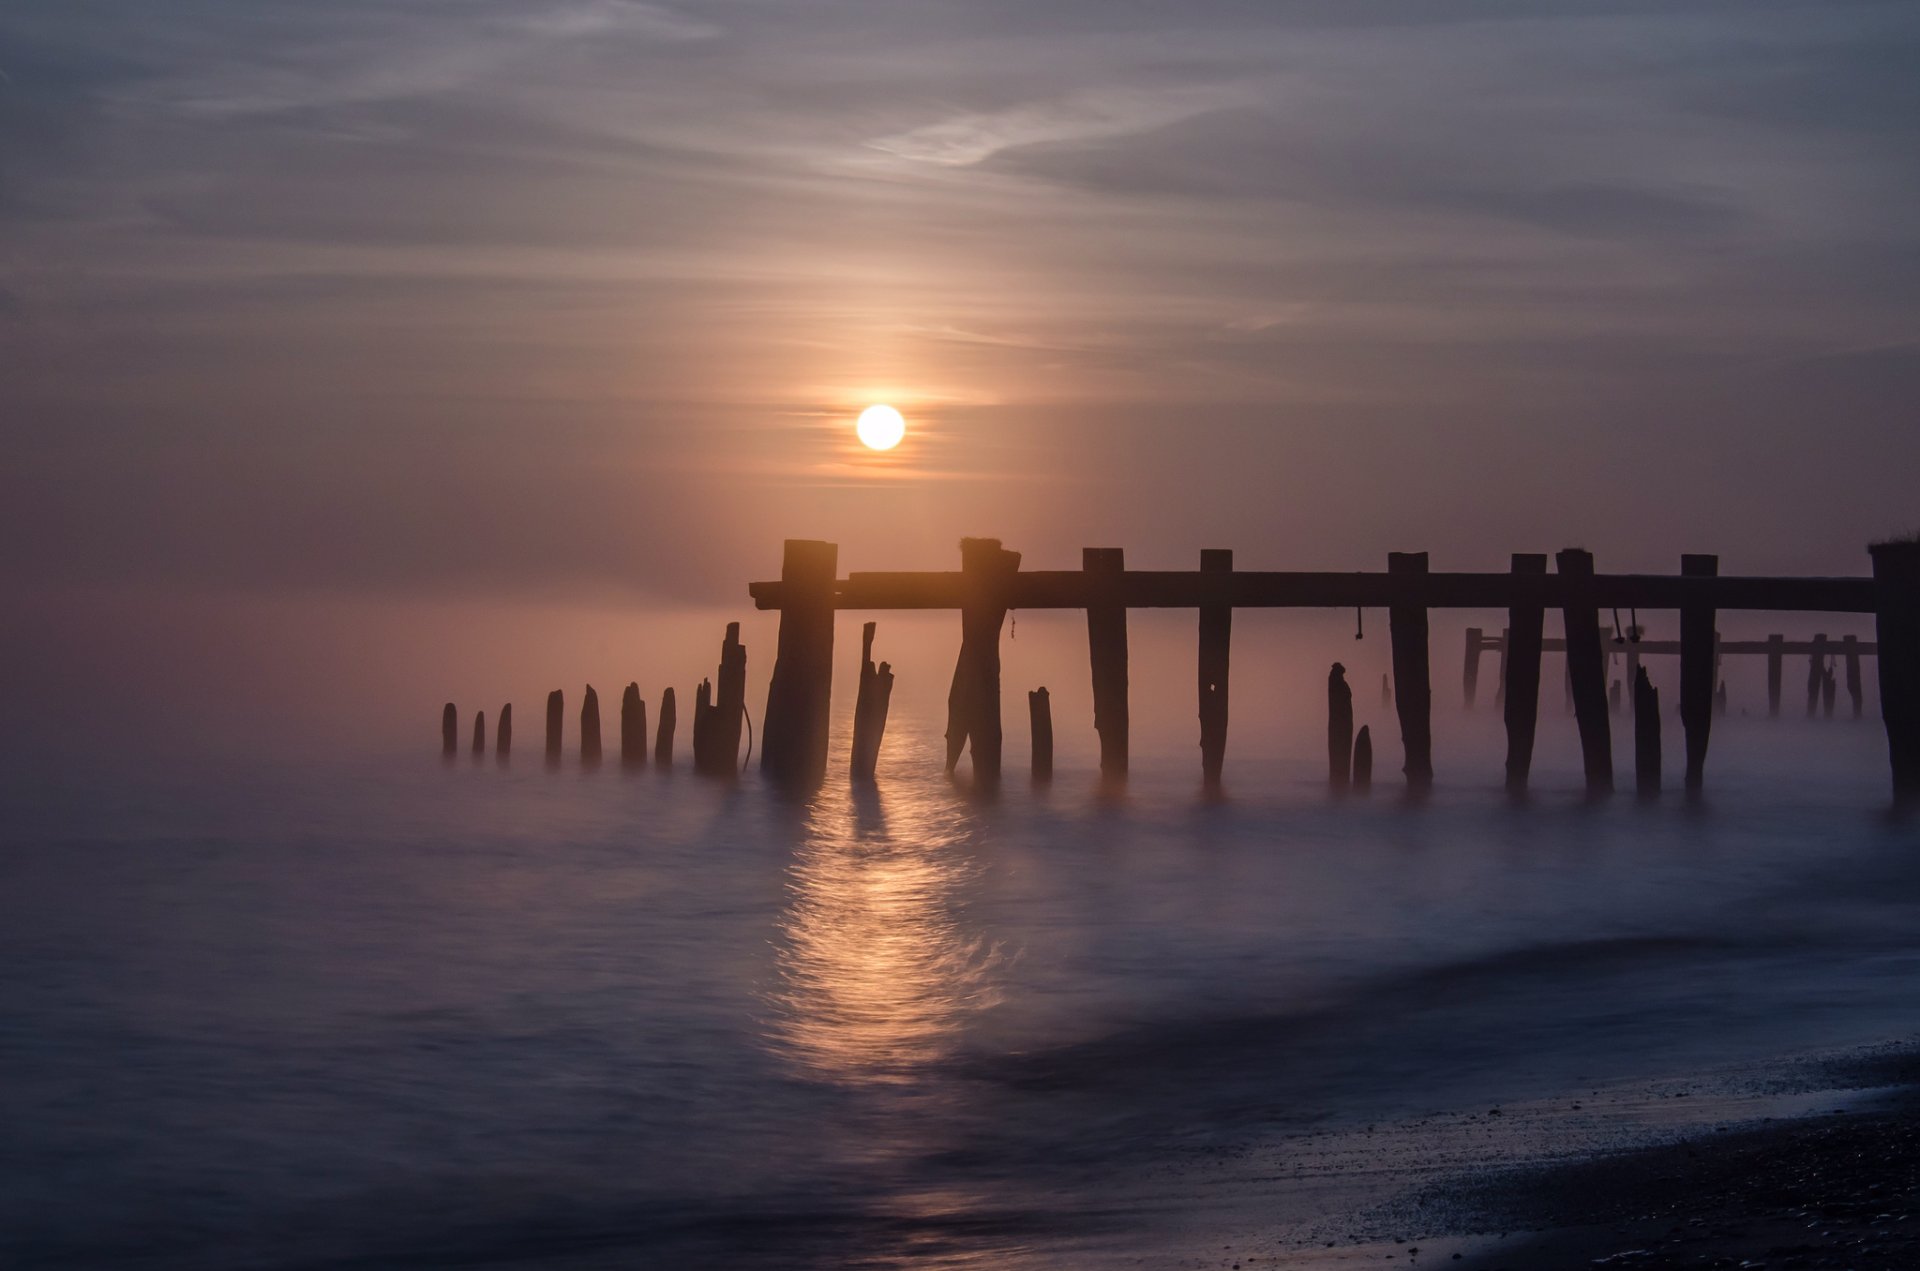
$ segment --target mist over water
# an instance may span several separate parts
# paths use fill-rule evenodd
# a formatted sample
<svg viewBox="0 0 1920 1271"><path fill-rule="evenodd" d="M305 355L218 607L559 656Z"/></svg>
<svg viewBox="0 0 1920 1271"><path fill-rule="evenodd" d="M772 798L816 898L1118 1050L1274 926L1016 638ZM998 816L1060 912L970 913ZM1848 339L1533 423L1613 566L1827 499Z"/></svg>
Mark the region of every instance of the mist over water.
<svg viewBox="0 0 1920 1271"><path fill-rule="evenodd" d="M1499 726L1490 713L1444 719L1436 796L1417 808L1398 799L1396 730L1381 720L1376 797L1333 805L1317 762L1241 754L1224 801L1203 800L1187 736L1147 738L1124 796L1101 796L1088 763L1065 764L1051 789L1030 790L1014 753L1002 797L980 803L938 773L938 717L896 705L877 791L848 791L838 770L811 800L674 773L544 769L533 737L511 765L438 760L426 745L402 761L155 768L137 780L78 771L16 791L0 848L0 991L9 1185L0 1194L0 1259L11 1265L241 1266L1098 1265L1213 1202L1168 1179L1231 1179L1238 1148L1307 1133L1816 1048L1872 1042L1910 1029L1920 883L1911 831L1884 822L1884 744L1877 721L1719 721L1707 804L1584 803L1559 702L1545 694L1537 796L1519 809L1499 794ZM1263 1204L1278 1218L1319 1204L1308 1183L1267 1183Z"/></svg>

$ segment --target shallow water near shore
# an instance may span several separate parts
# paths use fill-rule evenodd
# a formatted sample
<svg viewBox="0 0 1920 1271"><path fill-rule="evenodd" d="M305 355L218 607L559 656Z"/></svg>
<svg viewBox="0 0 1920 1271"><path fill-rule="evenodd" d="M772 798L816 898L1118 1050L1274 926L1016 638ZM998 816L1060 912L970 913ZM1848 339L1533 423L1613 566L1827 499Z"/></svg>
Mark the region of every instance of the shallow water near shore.
<svg viewBox="0 0 1920 1271"><path fill-rule="evenodd" d="M0 1110L7 1122L0 1261L24 1266L1104 1266L1129 1253L1151 1266L1217 1263L1213 1227L1369 1237L1362 1211L1398 1188L1392 1151L1327 1153L1329 1136L1911 1033L1920 947L1920 836L1887 820L1879 725L1727 724L1708 802L1584 801L1571 774L1547 765L1527 806L1509 805L1486 764L1410 806L1385 771L1371 800L1331 803L1306 762L1235 777L1224 801L1201 798L1190 757L1147 756L1123 796L1102 795L1083 770L981 801L940 774L931 730L896 719L879 789L850 792L837 775L811 800L660 772L425 760L145 774L62 773L17 791L0 842Z"/></svg>

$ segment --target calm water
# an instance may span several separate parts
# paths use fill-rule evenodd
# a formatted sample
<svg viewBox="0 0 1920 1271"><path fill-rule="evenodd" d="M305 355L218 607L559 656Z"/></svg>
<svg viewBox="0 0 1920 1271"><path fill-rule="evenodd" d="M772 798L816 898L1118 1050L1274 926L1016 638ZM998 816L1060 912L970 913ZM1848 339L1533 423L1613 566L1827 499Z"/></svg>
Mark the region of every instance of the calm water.
<svg viewBox="0 0 1920 1271"><path fill-rule="evenodd" d="M1304 764L1237 781L1229 802L1201 801L1187 756L1149 764L1122 801L1101 800L1086 772L977 804L938 775L933 741L897 720L881 790L853 796L836 781L807 804L677 774L546 772L531 753L506 770L466 761L47 779L11 791L0 850L0 1264L119 1267L1102 1265L1203 1204L1185 1180L1231 1175L1236 1146L1308 1132L1913 1031L1920 943L1920 841L1878 818L1885 782L1878 725L1729 725L1711 804L1584 807L1563 770L1525 810L1499 798L1488 722L1477 776L1450 775L1426 807L1402 807L1389 779L1369 803L1330 806ZM1270 1184L1274 1213L1315 1202L1282 1178Z"/></svg>

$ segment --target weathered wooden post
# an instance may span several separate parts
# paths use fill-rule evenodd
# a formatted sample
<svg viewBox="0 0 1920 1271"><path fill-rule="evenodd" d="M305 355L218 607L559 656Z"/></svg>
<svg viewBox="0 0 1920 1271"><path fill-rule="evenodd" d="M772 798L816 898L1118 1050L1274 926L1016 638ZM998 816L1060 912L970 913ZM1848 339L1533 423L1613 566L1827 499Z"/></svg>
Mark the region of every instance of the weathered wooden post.
<svg viewBox="0 0 1920 1271"><path fill-rule="evenodd" d="M696 696L694 731L695 766L697 771L710 776L733 777L740 768L740 745L745 702L746 650L739 640L739 623L727 623L716 682L703 681Z"/></svg>
<svg viewBox="0 0 1920 1271"><path fill-rule="evenodd" d="M710 680L704 678L697 687L691 728L693 757L693 765L696 772L705 775L730 775L731 767L722 768L717 774L713 751L712 733L714 712L712 700L712 685Z"/></svg>
<svg viewBox="0 0 1920 1271"><path fill-rule="evenodd" d="M1423 581L1430 568L1427 552L1388 554L1388 572L1396 581L1394 601L1389 607L1389 629L1396 705L1405 755L1404 771L1409 789L1424 790L1432 785L1431 739L1428 618Z"/></svg>
<svg viewBox="0 0 1920 1271"><path fill-rule="evenodd" d="M1904 812L1920 805L1920 537L1876 544L1870 548L1875 586L1875 610L1879 681L1883 721L1887 732L1895 805Z"/></svg>
<svg viewBox="0 0 1920 1271"><path fill-rule="evenodd" d="M1557 569L1562 578L1564 641L1575 714L1581 742L1587 790L1590 795L1610 794L1614 787L1610 729L1603 650L1592 583L1594 571L1592 553L1581 549L1565 549L1557 554Z"/></svg>
<svg viewBox="0 0 1920 1271"><path fill-rule="evenodd" d="M1823 718L1832 719L1835 710L1837 691L1837 683L1834 664L1830 661L1824 674L1821 693ZM1721 690L1724 692L1724 683Z"/></svg>
<svg viewBox="0 0 1920 1271"><path fill-rule="evenodd" d="M677 721L675 688L667 687L662 690L657 728L653 750L653 763L659 767L671 767L673 758L674 738Z"/></svg>
<svg viewBox="0 0 1920 1271"><path fill-rule="evenodd" d="M1094 708L1094 725L1100 741L1100 771L1105 779L1125 778L1129 761L1129 725L1127 616L1123 597L1117 593L1118 578L1124 571L1124 550L1119 548L1084 548L1083 571L1105 585L1100 603L1088 605L1087 614Z"/></svg>
<svg viewBox="0 0 1920 1271"><path fill-rule="evenodd" d="M1704 765L1708 749L1716 686L1717 613L1711 604L1693 598L1691 589L1680 610L1681 648L1680 685L1680 706L1686 756L1685 787L1689 794L1696 794L1704 788ZM1718 556L1710 554L1682 554L1681 576L1704 579L1718 576Z"/></svg>
<svg viewBox="0 0 1920 1271"><path fill-rule="evenodd" d="M1469 627L1466 631L1465 646L1466 652L1463 670L1463 692L1464 708L1470 712L1474 709L1477 693L1478 673L1483 635L1483 628Z"/></svg>
<svg viewBox="0 0 1920 1271"><path fill-rule="evenodd" d="M499 714L496 733L496 761L503 763L509 759L512 739L511 704L503 704Z"/></svg>
<svg viewBox="0 0 1920 1271"><path fill-rule="evenodd" d="M1516 593L1509 608L1504 663L1504 718L1507 736L1506 783L1509 792L1521 792L1527 788L1536 733L1543 637L1544 607L1537 596L1528 598L1517 591L1534 579L1544 580L1548 566L1545 554L1514 553L1509 568L1516 581Z"/></svg>
<svg viewBox="0 0 1920 1271"><path fill-rule="evenodd" d="M999 637L1007 609L1007 586L1020 565L1020 553L1004 549L998 539L963 538L960 544L964 593L961 607L962 641L949 694L946 739L946 771L954 772L961 754L970 749L975 787L990 790L1000 781L1003 746L1003 730L1001 714Z"/></svg>
<svg viewBox="0 0 1920 1271"><path fill-rule="evenodd" d="M877 760L884 735L894 677L889 664L883 662L876 667L872 658L872 647L877 624L868 621L862 628L862 661L857 692L850 763L850 776L853 781L873 782L877 771Z"/></svg>
<svg viewBox="0 0 1920 1271"><path fill-rule="evenodd" d="M1806 718L1815 719L1819 707L1827 659L1827 638L1825 633L1817 633L1812 640L1812 650L1809 656L1809 665L1806 689Z"/></svg>
<svg viewBox="0 0 1920 1271"><path fill-rule="evenodd" d="M1634 715L1636 790L1642 798L1657 795L1661 789L1661 726L1658 693L1651 683L1644 667L1636 667L1634 686Z"/></svg>
<svg viewBox="0 0 1920 1271"><path fill-rule="evenodd" d="M1495 707L1504 709L1510 638L1509 631L1503 628L1500 638L1498 661L1496 671L1496 681L1494 701Z"/></svg>
<svg viewBox="0 0 1920 1271"><path fill-rule="evenodd" d="M1621 680L1615 678L1608 687L1608 707L1610 715L1617 716L1621 714L1624 704L1623 684Z"/></svg>
<svg viewBox="0 0 1920 1271"><path fill-rule="evenodd" d="M1370 792L1372 775L1373 755L1369 726L1362 725L1355 737L1352 761L1351 788L1354 793L1364 796Z"/></svg>
<svg viewBox="0 0 1920 1271"><path fill-rule="evenodd" d="M458 743L458 713L455 703L449 702L443 707L442 718L443 757L451 758L457 753Z"/></svg>
<svg viewBox="0 0 1920 1271"><path fill-rule="evenodd" d="M630 682L623 692L621 710L621 762L623 767L631 769L645 766L647 761L646 710L636 682Z"/></svg>
<svg viewBox="0 0 1920 1271"><path fill-rule="evenodd" d="M1861 719L1863 705L1863 695L1859 641L1856 635L1849 634L1843 637L1845 680L1851 703L1853 720Z"/></svg>
<svg viewBox="0 0 1920 1271"><path fill-rule="evenodd" d="M471 756L477 760L484 756L486 742L485 715L483 710L476 712L472 733L471 748Z"/></svg>
<svg viewBox="0 0 1920 1271"><path fill-rule="evenodd" d="M583 766L591 768L599 766L602 757L601 723L597 693L589 683L585 688L580 720L580 758Z"/></svg>
<svg viewBox="0 0 1920 1271"><path fill-rule="evenodd" d="M556 688L550 692L547 701L546 717L545 758L550 765L559 764L563 750L563 692Z"/></svg>
<svg viewBox="0 0 1920 1271"><path fill-rule="evenodd" d="M1053 731L1048 690L1043 686L1028 693L1030 715L1032 779L1037 783L1049 783L1053 774Z"/></svg>
<svg viewBox="0 0 1920 1271"><path fill-rule="evenodd" d="M1784 651L1784 635L1771 633L1766 640L1766 671L1769 719L1778 719L1781 709Z"/></svg>
<svg viewBox="0 0 1920 1271"><path fill-rule="evenodd" d="M1229 715L1229 690L1232 605L1212 600L1199 607L1198 701L1204 784L1209 789L1217 789L1221 783ZM1229 549L1202 549L1200 567L1202 575L1224 575L1232 573L1233 553Z"/></svg>
<svg viewBox="0 0 1920 1271"><path fill-rule="evenodd" d="M763 721L762 771L778 780L798 785L815 785L824 779L828 754L834 625L834 588L837 578L837 545L821 541L786 540L782 570L783 596L776 654ZM724 675L717 707L727 708Z"/></svg>
<svg viewBox="0 0 1920 1271"><path fill-rule="evenodd" d="M1344 665L1335 661L1330 670L1327 683L1328 709L1328 727L1327 734L1331 789L1337 793L1344 793L1350 785L1353 744L1353 710L1351 689L1346 680Z"/></svg>

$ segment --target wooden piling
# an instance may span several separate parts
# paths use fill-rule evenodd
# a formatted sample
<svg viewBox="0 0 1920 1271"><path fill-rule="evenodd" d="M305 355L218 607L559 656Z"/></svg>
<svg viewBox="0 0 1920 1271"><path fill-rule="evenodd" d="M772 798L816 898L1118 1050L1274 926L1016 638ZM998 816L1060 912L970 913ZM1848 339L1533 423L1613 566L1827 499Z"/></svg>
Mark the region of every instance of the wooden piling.
<svg viewBox="0 0 1920 1271"><path fill-rule="evenodd" d="M674 687L665 687L661 693L659 715L653 749L653 762L656 767L672 767L675 729L677 722L676 699Z"/></svg>
<svg viewBox="0 0 1920 1271"><path fill-rule="evenodd" d="M512 737L511 704L503 704L500 710L496 730L496 743L495 747L496 761L504 764L510 757Z"/></svg>
<svg viewBox="0 0 1920 1271"><path fill-rule="evenodd" d="M1635 674L1633 703L1634 709L1636 791L1643 798L1657 795L1661 789L1661 724L1658 694L1651 682L1644 667L1638 667Z"/></svg>
<svg viewBox="0 0 1920 1271"><path fill-rule="evenodd" d="M1812 640L1812 650L1809 655L1808 672L1806 687L1806 718L1815 719L1819 709L1827 658L1827 637L1825 633L1817 633Z"/></svg>
<svg viewBox="0 0 1920 1271"><path fill-rule="evenodd" d="M1503 629L1501 635L1498 660L1496 671L1496 683L1494 701L1494 707L1504 709L1510 639L1509 630Z"/></svg>
<svg viewBox="0 0 1920 1271"><path fill-rule="evenodd" d="M955 771L962 752L970 752L975 786L990 790L1001 778L1003 739L1000 694L1000 632L1007 610L1006 591L1019 567L1021 554L1005 549L998 539L964 538L960 542L963 588L961 608L962 639L949 694L946 739L946 771Z"/></svg>
<svg viewBox="0 0 1920 1271"><path fill-rule="evenodd" d="M443 756L451 759L458 751L458 713L455 703L449 702L444 705L442 715L442 728Z"/></svg>
<svg viewBox="0 0 1920 1271"><path fill-rule="evenodd" d="M828 754L834 626L834 587L837 577L837 546L826 541L786 540L781 577L788 595L781 612L776 654L762 726L762 770L777 780L799 785L815 785L824 779ZM728 707L724 673L716 706L723 711Z"/></svg>
<svg viewBox="0 0 1920 1271"><path fill-rule="evenodd" d="M1781 710L1784 650L1784 635L1771 633L1766 639L1766 674L1768 698L1768 713L1770 719L1778 719Z"/></svg>
<svg viewBox="0 0 1920 1271"><path fill-rule="evenodd" d="M1564 641L1588 793L1595 796L1611 793L1614 787L1611 739L1603 649L1595 604L1589 586L1594 573L1592 553L1581 549L1564 549L1556 555L1558 573L1566 580L1563 595Z"/></svg>
<svg viewBox="0 0 1920 1271"><path fill-rule="evenodd" d="M1048 690L1043 686L1028 693L1031 735L1031 775L1035 783L1049 783L1053 774L1053 731Z"/></svg>
<svg viewBox="0 0 1920 1271"><path fill-rule="evenodd" d="M1871 546L1875 590L1878 673L1883 721L1887 732L1895 805L1904 812L1920 805L1920 538Z"/></svg>
<svg viewBox="0 0 1920 1271"><path fill-rule="evenodd" d="M1544 610L1539 604L1519 605L1509 608L1505 658L1504 715L1507 736L1506 783L1509 792L1521 792L1527 788L1537 726L1543 634ZM1517 577L1544 577L1547 571L1546 554L1516 553L1511 556L1510 573Z"/></svg>
<svg viewBox="0 0 1920 1271"><path fill-rule="evenodd" d="M1327 733L1330 788L1336 793L1344 793L1350 785L1354 738L1352 692L1345 678L1345 667L1336 661L1330 669L1327 683L1328 713Z"/></svg>
<svg viewBox="0 0 1920 1271"><path fill-rule="evenodd" d="M739 639L738 622L726 624L716 681L703 681L696 697L694 728L694 760L696 770L708 776L731 777L737 775L741 765L740 748L744 708L747 651Z"/></svg>
<svg viewBox="0 0 1920 1271"><path fill-rule="evenodd" d="M580 719L580 760L584 767L598 767L603 757L599 704L596 690L590 684L585 687Z"/></svg>
<svg viewBox="0 0 1920 1271"><path fill-rule="evenodd" d="M545 745L545 757L549 764L559 764L563 751L563 690L556 689L551 691L547 699Z"/></svg>
<svg viewBox="0 0 1920 1271"><path fill-rule="evenodd" d="M1395 700L1406 760L1403 769L1409 789L1422 790L1431 786L1432 779L1428 613L1424 604L1414 605L1402 603L1389 606L1389 624ZM1430 570L1427 552L1388 554L1388 573L1411 589Z"/></svg>
<svg viewBox="0 0 1920 1271"><path fill-rule="evenodd" d="M1855 721L1861 718L1863 707L1863 692L1859 641L1856 635L1849 634L1843 637L1844 664L1846 685L1851 704L1852 717Z"/></svg>
<svg viewBox="0 0 1920 1271"><path fill-rule="evenodd" d="M1351 768L1351 791L1359 796L1370 793L1373 762L1373 753L1369 726L1362 725L1355 736Z"/></svg>
<svg viewBox="0 0 1920 1271"><path fill-rule="evenodd" d="M1199 642L1197 684L1204 785L1209 789L1218 789L1221 783L1228 726L1232 607L1225 604L1208 604L1198 607ZM1232 550L1203 548L1199 567L1203 574L1231 573L1234 566Z"/></svg>
<svg viewBox="0 0 1920 1271"><path fill-rule="evenodd" d="M621 762L623 767L631 769L645 766L647 762L647 724L645 704L640 695L636 682L630 682L623 692L621 708Z"/></svg>
<svg viewBox="0 0 1920 1271"><path fill-rule="evenodd" d="M730 776L732 769L715 763L711 736L714 720L711 680L704 679L697 685L691 731L692 737L693 765L696 772L705 775Z"/></svg>
<svg viewBox="0 0 1920 1271"><path fill-rule="evenodd" d="M1126 608L1119 595L1086 607L1094 706L1094 725L1100 741L1100 770L1103 777L1116 780L1126 776L1129 760L1128 647ZM1083 571L1104 581L1124 572L1124 551L1119 548L1084 548Z"/></svg>
<svg viewBox="0 0 1920 1271"><path fill-rule="evenodd" d="M877 623L867 621L862 628L862 659L854 717L850 772L851 780L870 783L875 779L878 755L883 741L894 677L889 664L883 662L876 667L871 655Z"/></svg>
<svg viewBox="0 0 1920 1271"><path fill-rule="evenodd" d="M1463 671L1463 701L1465 710L1471 712L1475 707L1483 629L1475 626L1466 629L1466 656Z"/></svg>
<svg viewBox="0 0 1920 1271"><path fill-rule="evenodd" d="M471 744L471 755L476 760L484 756L486 744L485 714L483 710L477 712L474 721Z"/></svg>
<svg viewBox="0 0 1920 1271"><path fill-rule="evenodd" d="M1690 795L1702 791L1716 687L1716 612L1711 605L1687 600L1680 608L1681 650L1680 683L1680 706L1686 756L1685 788ZM1718 575L1718 555L1686 554L1681 557L1681 576L1689 578L1712 578Z"/></svg>

